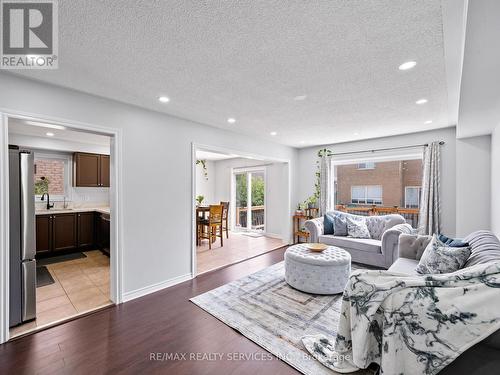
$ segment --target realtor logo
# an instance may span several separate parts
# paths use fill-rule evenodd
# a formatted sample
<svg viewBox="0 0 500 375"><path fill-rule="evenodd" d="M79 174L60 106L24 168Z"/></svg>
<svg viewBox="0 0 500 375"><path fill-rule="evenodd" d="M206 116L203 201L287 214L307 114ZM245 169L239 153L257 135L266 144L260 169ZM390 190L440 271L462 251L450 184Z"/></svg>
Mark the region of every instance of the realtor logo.
<svg viewBox="0 0 500 375"><path fill-rule="evenodd" d="M58 65L58 25L57 0L43 0L39 1L27 0L0 0L1 40L0 69L56 69Z"/></svg>

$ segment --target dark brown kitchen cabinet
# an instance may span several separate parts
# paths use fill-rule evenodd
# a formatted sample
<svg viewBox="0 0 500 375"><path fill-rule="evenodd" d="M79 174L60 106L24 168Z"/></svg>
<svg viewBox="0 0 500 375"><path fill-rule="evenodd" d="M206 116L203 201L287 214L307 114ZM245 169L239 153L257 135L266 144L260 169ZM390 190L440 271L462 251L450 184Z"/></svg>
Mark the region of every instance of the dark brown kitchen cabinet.
<svg viewBox="0 0 500 375"><path fill-rule="evenodd" d="M41 215L36 217L36 253L41 254L50 252L52 248L52 215Z"/></svg>
<svg viewBox="0 0 500 375"><path fill-rule="evenodd" d="M107 155L84 153L74 153L73 158L74 171L73 176L73 185L77 187L110 187L110 157Z"/></svg>
<svg viewBox="0 0 500 375"><path fill-rule="evenodd" d="M83 212L77 214L77 244L78 248L91 247L95 242L95 212Z"/></svg>
<svg viewBox="0 0 500 375"><path fill-rule="evenodd" d="M61 214L53 215L52 225L53 229L53 246L52 250L56 252L58 251L75 249L77 246L77 214L71 213L67 214Z"/></svg>
<svg viewBox="0 0 500 375"><path fill-rule="evenodd" d="M110 214L99 213L97 217L97 227L98 235L97 244L100 250L109 256L110 254Z"/></svg>
<svg viewBox="0 0 500 375"><path fill-rule="evenodd" d="M100 155L100 182L102 187L109 187L110 185L110 157L107 155Z"/></svg>

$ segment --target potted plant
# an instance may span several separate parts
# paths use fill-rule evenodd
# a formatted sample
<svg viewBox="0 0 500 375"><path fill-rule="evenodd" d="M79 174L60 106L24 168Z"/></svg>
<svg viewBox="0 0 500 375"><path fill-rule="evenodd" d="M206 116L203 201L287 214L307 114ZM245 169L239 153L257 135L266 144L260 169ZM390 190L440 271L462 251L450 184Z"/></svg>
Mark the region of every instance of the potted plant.
<svg viewBox="0 0 500 375"><path fill-rule="evenodd" d="M198 195L196 198L197 204L198 206L201 205L204 199L204 196L202 195Z"/></svg>

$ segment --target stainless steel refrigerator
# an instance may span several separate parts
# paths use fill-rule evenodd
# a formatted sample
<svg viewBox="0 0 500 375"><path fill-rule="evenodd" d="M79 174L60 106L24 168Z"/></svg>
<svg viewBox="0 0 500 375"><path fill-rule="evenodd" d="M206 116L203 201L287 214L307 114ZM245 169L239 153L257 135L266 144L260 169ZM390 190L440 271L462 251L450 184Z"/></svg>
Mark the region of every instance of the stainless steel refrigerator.
<svg viewBox="0 0 500 375"><path fill-rule="evenodd" d="M32 152L20 149L16 146L9 146L9 191L10 231L10 283L9 287L10 293L10 327L32 320L36 318L36 264L35 255L36 251L35 230L34 181L34 156Z"/></svg>

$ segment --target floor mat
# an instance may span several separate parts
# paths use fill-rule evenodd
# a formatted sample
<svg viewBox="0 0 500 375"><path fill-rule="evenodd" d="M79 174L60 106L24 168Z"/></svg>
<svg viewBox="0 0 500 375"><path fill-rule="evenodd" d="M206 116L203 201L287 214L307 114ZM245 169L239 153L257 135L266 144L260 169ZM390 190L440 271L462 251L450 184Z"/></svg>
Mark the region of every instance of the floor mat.
<svg viewBox="0 0 500 375"><path fill-rule="evenodd" d="M54 280L46 266L37 266L36 269L36 287L41 287L49 285L54 283Z"/></svg>
<svg viewBox="0 0 500 375"><path fill-rule="evenodd" d="M46 258L38 259L37 260L37 266L43 266L56 263L73 260L78 259L84 258L88 257L84 254L80 252L76 253L73 253L55 256Z"/></svg>

